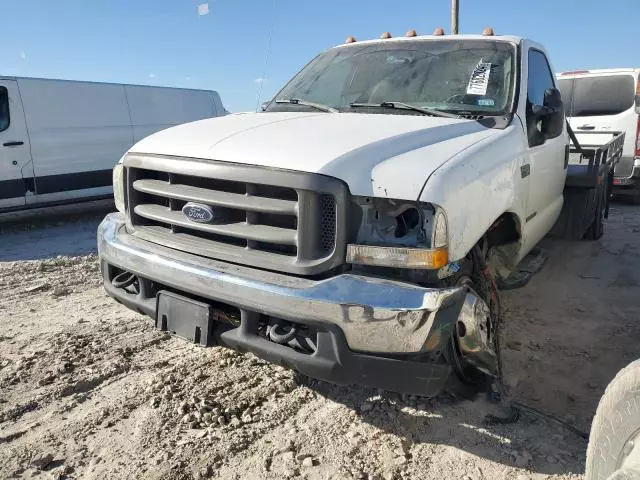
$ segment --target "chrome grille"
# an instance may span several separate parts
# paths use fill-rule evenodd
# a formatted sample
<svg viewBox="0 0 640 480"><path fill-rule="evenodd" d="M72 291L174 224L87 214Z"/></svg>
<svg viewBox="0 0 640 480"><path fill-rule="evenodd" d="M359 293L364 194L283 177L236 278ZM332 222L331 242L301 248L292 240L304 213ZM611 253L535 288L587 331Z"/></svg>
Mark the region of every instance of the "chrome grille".
<svg viewBox="0 0 640 480"><path fill-rule="evenodd" d="M319 273L343 263L346 241L339 238L339 224L346 224L346 213L339 207L346 208L347 188L340 180L320 175L271 169L252 166L174 157L130 155L126 158L128 228L133 234L150 241L200 255L258 267L304 275ZM189 202L205 205L215 210L215 219L207 223L193 222L181 210Z"/></svg>

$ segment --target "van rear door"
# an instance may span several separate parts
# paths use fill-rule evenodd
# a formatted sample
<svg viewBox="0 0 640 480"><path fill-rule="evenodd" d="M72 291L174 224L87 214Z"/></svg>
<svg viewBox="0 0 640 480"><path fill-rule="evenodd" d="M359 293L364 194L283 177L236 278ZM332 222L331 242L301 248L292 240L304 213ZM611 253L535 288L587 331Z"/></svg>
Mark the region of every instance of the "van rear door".
<svg viewBox="0 0 640 480"><path fill-rule="evenodd" d="M0 210L24 206L26 202L26 190L33 190L33 168L31 160L29 140L20 93L16 80L0 79Z"/></svg>
<svg viewBox="0 0 640 480"><path fill-rule="evenodd" d="M602 131L625 131L625 143L622 157L615 171L615 177L627 177L631 175L633 167L638 119L634 103L636 88L636 74L630 69L628 72L613 72L587 73L568 78L559 77L558 82L571 127L577 132Z"/></svg>

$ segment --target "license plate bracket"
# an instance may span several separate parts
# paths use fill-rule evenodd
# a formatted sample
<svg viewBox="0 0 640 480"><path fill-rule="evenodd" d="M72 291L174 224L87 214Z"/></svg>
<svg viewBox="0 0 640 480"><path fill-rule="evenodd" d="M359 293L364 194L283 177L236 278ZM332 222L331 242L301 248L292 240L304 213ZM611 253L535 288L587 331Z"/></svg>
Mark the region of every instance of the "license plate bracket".
<svg viewBox="0 0 640 480"><path fill-rule="evenodd" d="M157 329L169 332L192 342L205 346L214 345L213 336L213 309L209 304L167 291L161 291L157 293L156 304L156 316L155 325Z"/></svg>

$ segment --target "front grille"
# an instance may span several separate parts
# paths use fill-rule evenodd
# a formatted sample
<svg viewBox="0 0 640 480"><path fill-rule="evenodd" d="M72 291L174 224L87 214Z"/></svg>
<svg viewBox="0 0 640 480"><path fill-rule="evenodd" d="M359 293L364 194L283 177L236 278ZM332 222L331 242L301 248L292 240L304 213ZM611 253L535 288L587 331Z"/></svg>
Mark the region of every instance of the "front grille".
<svg viewBox="0 0 640 480"><path fill-rule="evenodd" d="M341 238L340 231L346 231L347 187L339 180L321 175L264 168L260 167L175 157L128 155L124 162L126 169L128 227L134 235L159 244L204 256L274 270L303 275L316 274L343 263L346 241ZM189 202L209 206L214 212L214 220L204 223L193 222L181 210Z"/></svg>
<svg viewBox="0 0 640 480"><path fill-rule="evenodd" d="M320 196L321 214L321 249L328 252L334 249L335 243L336 208L335 199L332 195L325 195Z"/></svg>

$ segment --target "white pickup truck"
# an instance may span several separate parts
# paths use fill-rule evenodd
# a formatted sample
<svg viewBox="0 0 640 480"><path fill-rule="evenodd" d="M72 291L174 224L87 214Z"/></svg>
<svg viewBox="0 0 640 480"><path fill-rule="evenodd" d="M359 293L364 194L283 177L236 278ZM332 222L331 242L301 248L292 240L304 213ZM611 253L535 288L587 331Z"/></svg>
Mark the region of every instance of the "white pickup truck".
<svg viewBox="0 0 640 480"><path fill-rule="evenodd" d="M483 383L500 375L497 327L500 316L496 279L505 278L552 228L576 238L601 236L613 163L621 151L621 137L608 131L603 137L605 146L588 149L570 145L561 98L544 47L518 36L454 36L416 36L347 43L319 54L258 113L236 114L189 123L156 133L134 145L114 169L114 191L118 212L107 216L98 229L98 243L105 288L119 302L155 319L156 326L205 345L222 345L251 353L316 378L339 383L358 383L385 389L428 396L440 392L452 371L466 381ZM563 204L563 191L577 200Z"/></svg>

